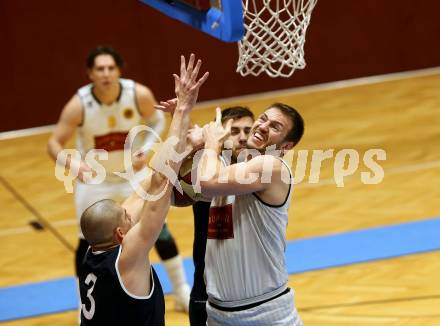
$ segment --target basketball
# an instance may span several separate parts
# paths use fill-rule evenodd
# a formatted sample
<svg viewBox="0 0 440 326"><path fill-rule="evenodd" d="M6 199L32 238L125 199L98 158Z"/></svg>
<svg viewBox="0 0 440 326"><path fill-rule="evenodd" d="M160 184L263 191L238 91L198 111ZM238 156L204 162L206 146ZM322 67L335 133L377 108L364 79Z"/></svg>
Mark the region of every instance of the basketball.
<svg viewBox="0 0 440 326"><path fill-rule="evenodd" d="M196 193L192 184L192 176L195 171L196 166L193 167L193 156L188 156L183 162L179 171L178 179L182 189L184 193L180 193L174 186L171 198L171 205L177 207L184 207L189 206L198 201L211 202L211 199L204 197L201 193Z"/></svg>

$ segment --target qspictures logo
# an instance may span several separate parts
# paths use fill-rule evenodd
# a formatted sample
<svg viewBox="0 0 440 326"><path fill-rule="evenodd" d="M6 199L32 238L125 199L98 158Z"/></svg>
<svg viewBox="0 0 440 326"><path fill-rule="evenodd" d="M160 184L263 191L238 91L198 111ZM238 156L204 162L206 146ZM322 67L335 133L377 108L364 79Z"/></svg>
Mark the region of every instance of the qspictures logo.
<svg viewBox="0 0 440 326"><path fill-rule="evenodd" d="M122 182L129 182L133 190L143 199L152 201L160 198L164 195L165 189L160 193L155 195L149 194L146 190L139 187L139 183L155 171L163 175L182 193L177 173L173 167L179 164L188 156L189 152L177 153L174 149L179 140L175 137L169 137L164 142L155 131L147 126L141 125L131 129L125 140L124 148L121 152L123 159L124 172L112 171L107 171L103 164L109 160L109 152L103 149L92 149L83 156L77 149L66 149L59 153L55 169L55 177L63 183L67 193L72 193L75 180L80 177L85 184L101 184L110 176L120 178ZM238 164L234 170L234 179L241 184L249 184L259 179L263 183L271 183L273 179L273 159L281 158L291 169L292 173L286 168L281 169L281 179L286 183L302 183L319 184L323 164L332 164L332 177L336 186L345 187L344 179L353 175L360 170L360 181L366 185L378 184L383 181L385 173L380 161L386 161L386 153L384 149L375 148L360 152L354 149L336 149L292 150L284 154L274 146L268 146L263 153L253 149L247 149L240 152L236 162L245 162L264 154L261 173L248 173L244 164ZM192 170L199 172L192 174L192 184L196 193L202 192L200 182L216 177L218 160L211 158L219 156L215 151L201 149L193 155ZM149 167L139 172L134 171L132 157L138 153L145 153L151 150L154 154ZM134 140L139 134L147 132L153 134L156 141L153 145L143 146L133 154L132 151ZM232 145L226 141L221 155L223 164L218 168L225 169L230 164L232 156ZM205 174L200 173L198 168L201 160L206 160L208 167ZM220 172L217 183L225 183L229 181Z"/></svg>

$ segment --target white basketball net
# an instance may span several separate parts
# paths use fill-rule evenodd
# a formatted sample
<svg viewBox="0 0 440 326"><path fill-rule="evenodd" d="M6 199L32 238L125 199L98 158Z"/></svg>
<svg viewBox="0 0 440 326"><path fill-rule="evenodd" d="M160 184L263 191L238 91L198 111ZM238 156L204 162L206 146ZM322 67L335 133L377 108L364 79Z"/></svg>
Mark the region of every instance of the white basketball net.
<svg viewBox="0 0 440 326"><path fill-rule="evenodd" d="M257 76L264 71L271 77L290 77L296 69L302 69L305 67L304 52L304 47L306 31L310 21L312 11L318 0L243 0L245 34L243 38L239 43L239 58L237 70L242 76L251 75Z"/></svg>

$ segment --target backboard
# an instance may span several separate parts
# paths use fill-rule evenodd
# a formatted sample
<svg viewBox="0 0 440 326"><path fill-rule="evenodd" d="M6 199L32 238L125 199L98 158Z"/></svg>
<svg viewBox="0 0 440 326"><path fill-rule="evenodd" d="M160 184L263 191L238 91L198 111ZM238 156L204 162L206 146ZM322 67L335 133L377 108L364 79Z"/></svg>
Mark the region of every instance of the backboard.
<svg viewBox="0 0 440 326"><path fill-rule="evenodd" d="M178 0L174 1L166 0L140 0L144 3L177 20L189 25L225 42L236 42L242 39L244 33L242 0L219 0L215 1L205 0Z"/></svg>

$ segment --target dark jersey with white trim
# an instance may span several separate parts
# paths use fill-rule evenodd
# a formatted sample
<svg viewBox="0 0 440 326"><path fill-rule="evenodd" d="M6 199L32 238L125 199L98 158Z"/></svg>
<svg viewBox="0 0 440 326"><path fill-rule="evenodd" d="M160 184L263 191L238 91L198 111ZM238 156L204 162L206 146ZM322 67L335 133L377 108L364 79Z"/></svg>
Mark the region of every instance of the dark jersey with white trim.
<svg viewBox="0 0 440 326"><path fill-rule="evenodd" d="M82 307L81 312L81 326L103 325L150 326L163 326L165 309L164 298L161 286L158 278L152 266L151 269L151 289L150 293L143 296L137 296L129 294L125 289L116 266L122 246L118 246L113 249L108 251L98 253L94 253L89 249L84 259L83 264L82 272L79 278Z"/></svg>

